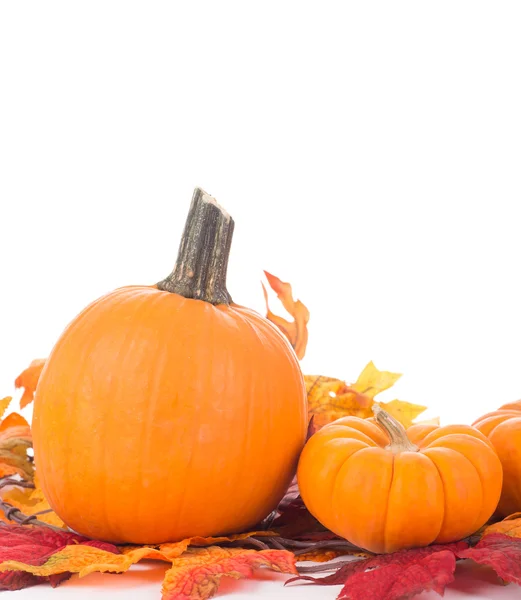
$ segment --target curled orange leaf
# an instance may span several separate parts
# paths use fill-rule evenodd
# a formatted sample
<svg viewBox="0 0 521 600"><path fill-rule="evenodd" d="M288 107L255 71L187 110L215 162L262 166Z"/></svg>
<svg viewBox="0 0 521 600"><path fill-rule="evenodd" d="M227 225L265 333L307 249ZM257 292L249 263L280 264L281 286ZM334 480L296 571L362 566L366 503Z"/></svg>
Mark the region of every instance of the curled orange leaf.
<svg viewBox="0 0 521 600"><path fill-rule="evenodd" d="M282 550L264 550L260 551L237 548L223 548L216 546L205 548L196 548L190 549L178 559L174 559L172 567L167 571L163 585L163 600L205 600L214 595L218 588L220 581L223 577L230 577L235 579L252 577L255 570L263 567L283 573L297 573L295 565L295 558L292 553Z"/></svg>
<svg viewBox="0 0 521 600"><path fill-rule="evenodd" d="M30 366L26 369L15 379L15 388L24 388L24 392L20 401L20 408L22 409L31 402L34 400L34 393L36 389L38 381L46 361L46 359L36 359L31 362Z"/></svg>
<svg viewBox="0 0 521 600"><path fill-rule="evenodd" d="M269 307L267 291L263 283L262 285L267 309L267 319L274 323L288 339L293 347L298 358L302 359L305 354L308 338L307 324L310 317L309 311L305 305L299 300L295 301L292 294L292 289L290 284L282 281L277 277L265 271L265 275L272 290L276 292L277 296L282 303L287 312L293 317L294 321L289 321L273 313Z"/></svg>

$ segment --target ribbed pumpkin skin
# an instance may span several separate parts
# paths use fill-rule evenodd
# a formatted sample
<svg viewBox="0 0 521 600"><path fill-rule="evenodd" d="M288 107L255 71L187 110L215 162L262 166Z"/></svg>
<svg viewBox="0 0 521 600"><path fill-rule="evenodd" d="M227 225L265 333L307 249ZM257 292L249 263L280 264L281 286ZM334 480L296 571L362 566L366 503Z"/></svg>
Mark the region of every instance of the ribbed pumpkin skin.
<svg viewBox="0 0 521 600"><path fill-rule="evenodd" d="M91 304L68 326L49 357L36 391L33 426L35 458L43 491L57 514L75 531L93 538L118 542L155 543L245 530L264 518L280 501L295 471L305 439L307 420L305 387L299 364L289 344L274 327L254 311L234 305L218 306L149 287L121 288Z"/></svg>
<svg viewBox="0 0 521 600"><path fill-rule="evenodd" d="M495 449L502 463L504 475L502 492L497 511L498 516L504 517L521 510L521 401L503 405L499 410L486 414L474 423L475 427L488 437Z"/></svg>
<svg viewBox="0 0 521 600"><path fill-rule="evenodd" d="M499 459L485 437L472 427L463 425L443 427L414 426L406 430L409 438L420 450L394 454L385 447L390 443L387 434L375 423L355 417L344 417L328 425L311 437L303 450L298 467L298 481L302 497L308 509L326 527L360 547L376 553L392 552L400 549L458 540L474 532L485 523L495 510L501 490L502 472Z"/></svg>

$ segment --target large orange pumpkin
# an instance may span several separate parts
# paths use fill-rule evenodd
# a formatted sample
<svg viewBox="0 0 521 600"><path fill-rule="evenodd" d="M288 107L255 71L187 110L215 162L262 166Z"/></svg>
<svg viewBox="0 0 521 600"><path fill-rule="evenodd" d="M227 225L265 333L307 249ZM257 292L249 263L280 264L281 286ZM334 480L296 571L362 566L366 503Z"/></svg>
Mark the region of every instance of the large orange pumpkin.
<svg viewBox="0 0 521 600"><path fill-rule="evenodd" d="M173 274L155 286L133 286L119 289L93 302L70 323L55 346L42 373L35 395L33 430L36 463L43 491L53 509L70 528L84 535L117 542L150 543L173 541L196 535L207 536L245 530L263 519L276 507L293 476L305 439L307 420L305 387L299 364L289 343L268 321L250 309L233 304L224 284L234 220L208 195L196 189Z"/></svg>
<svg viewBox="0 0 521 600"><path fill-rule="evenodd" d="M502 463L504 474L502 493L497 510L498 516L504 517L521 510L521 401L503 405L496 411L484 415L474 423L475 427L488 437L495 449Z"/></svg>
<svg viewBox="0 0 521 600"><path fill-rule="evenodd" d="M376 423L356 417L344 417L326 426L310 438L301 455L298 470L298 482L303 500L311 513L326 527L360 547L376 553L392 552L400 549L458 540L473 533L486 522L495 510L501 490L502 472L500 461L485 436L471 426L459 425L443 427L415 425L405 431L402 425L379 407L375 407Z"/></svg>

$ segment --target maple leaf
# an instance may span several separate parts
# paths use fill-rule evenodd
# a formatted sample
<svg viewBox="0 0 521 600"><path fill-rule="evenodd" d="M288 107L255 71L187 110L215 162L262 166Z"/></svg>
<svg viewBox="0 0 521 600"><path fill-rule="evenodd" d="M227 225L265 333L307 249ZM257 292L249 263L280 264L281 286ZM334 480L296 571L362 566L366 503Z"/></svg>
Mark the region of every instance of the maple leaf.
<svg viewBox="0 0 521 600"><path fill-rule="evenodd" d="M504 582L521 584L521 539L498 533L491 533L483 537L476 546L458 552L458 558L468 558L480 564L491 567Z"/></svg>
<svg viewBox="0 0 521 600"><path fill-rule="evenodd" d="M276 325L288 339L293 347L298 358L302 359L305 354L308 338L307 324L310 317L309 311L305 305L299 300L295 301L293 298L291 285L266 271L264 271L270 287L276 292L279 299L288 313L293 317L294 321L288 321L282 317L274 314L269 307L267 291L263 283L262 285L267 309L267 319Z"/></svg>
<svg viewBox="0 0 521 600"><path fill-rule="evenodd" d="M31 402L33 401L37 384L46 361L46 359L35 359L30 363L29 367L22 372L15 380L15 389L24 388L23 394L20 400L20 408L22 409Z"/></svg>
<svg viewBox="0 0 521 600"><path fill-rule="evenodd" d="M164 585L164 599L189 598L200 600L208 598L215 592L221 577L250 577L256 568L267 567L280 572L296 573L295 558L292 553L284 550L254 550L239 548L223 548L216 546L201 547L213 543L232 542L258 535L273 536L274 532L250 532L230 536L211 538L193 537L180 542L163 544L158 547L145 547L127 546L120 549L108 543L89 540L77 534L51 530L45 527L7 525L0 528L0 589L17 589L46 582L56 585L74 573L82 577L94 572L122 573L141 560L152 559L164 561L172 565L166 575Z"/></svg>
<svg viewBox="0 0 521 600"><path fill-rule="evenodd" d="M20 415L16 413L12 413L0 422L0 478L11 475L16 474L27 480L31 480L33 476L33 465L27 454L27 449L32 447L32 437L30 427L26 420Z"/></svg>
<svg viewBox="0 0 521 600"><path fill-rule="evenodd" d="M190 549L178 559L174 559L172 567L167 571L163 585L163 600L206 600L216 593L221 577L230 577L235 579L252 577L254 570L263 567L283 573L296 573L295 558L292 553L282 550L264 550L260 551L237 548L224 548L215 546L204 548Z"/></svg>
<svg viewBox="0 0 521 600"><path fill-rule="evenodd" d="M17 508L28 517L32 515L37 515L38 520L44 523L60 528L66 527L63 522L51 509L40 487L37 474L34 479L34 488L23 488L15 487L3 494L2 499L10 505Z"/></svg>
<svg viewBox="0 0 521 600"><path fill-rule="evenodd" d="M406 429L413 424L413 420L419 415L426 410L427 406L418 405L395 399L387 403L379 403L382 409L402 423Z"/></svg>
<svg viewBox="0 0 521 600"><path fill-rule="evenodd" d="M501 521L492 524L483 529L482 536L484 536L493 533L500 533L514 537L521 538L521 511L508 516Z"/></svg>
<svg viewBox="0 0 521 600"><path fill-rule="evenodd" d="M371 360L363 370L356 381L351 387L355 391L360 393L370 398L374 398L379 393L392 387L401 376L401 374L384 371L379 371Z"/></svg>
<svg viewBox="0 0 521 600"><path fill-rule="evenodd" d="M5 525L0 527L0 590L15 590L45 582L49 582L54 586L70 576L70 572L62 571L45 575L39 575L30 571L46 563L56 552L63 548L73 547L78 548L96 546L107 553L119 553L118 549L111 544L89 540L77 534L66 532L58 532L45 527L24 525L26 526ZM22 564L27 568L21 569L5 567L10 564ZM78 546L82 543L86 546Z"/></svg>
<svg viewBox="0 0 521 600"><path fill-rule="evenodd" d="M390 388L401 376L400 374L378 370L372 361L367 364L354 384L349 385L344 381L330 377L311 375L304 376L308 398L308 409L313 420L310 426L310 434L331 422L345 416L356 416L360 418L372 418L374 401L376 395ZM405 427L409 427L415 418L424 411L426 407L398 400L394 400L387 403L379 403L383 408L402 423Z"/></svg>

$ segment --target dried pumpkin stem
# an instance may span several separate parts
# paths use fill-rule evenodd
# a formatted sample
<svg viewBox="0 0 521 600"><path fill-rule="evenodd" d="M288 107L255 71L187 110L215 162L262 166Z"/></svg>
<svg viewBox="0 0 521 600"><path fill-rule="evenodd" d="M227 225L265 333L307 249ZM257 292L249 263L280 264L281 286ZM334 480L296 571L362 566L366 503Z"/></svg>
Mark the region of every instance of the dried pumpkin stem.
<svg viewBox="0 0 521 600"><path fill-rule="evenodd" d="M196 187L180 244L176 263L173 272L156 286L161 290L179 294L186 298L199 299L214 304L229 304L233 301L226 288L226 275L234 225L233 219L214 199L200 188Z"/></svg>
<svg viewBox="0 0 521 600"><path fill-rule="evenodd" d="M394 453L407 452L405 451L415 452L419 450L419 448L409 440L404 426L397 420L379 406L376 403L373 407L373 414L374 412L376 422L381 426L388 435L391 442L387 448Z"/></svg>

